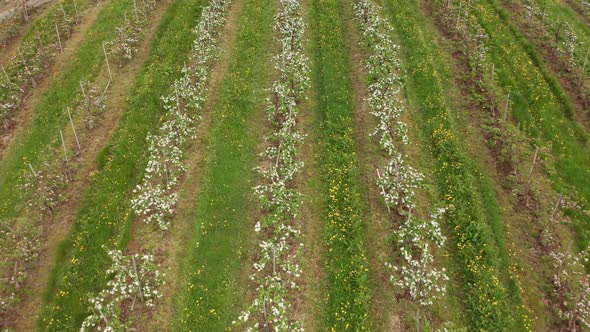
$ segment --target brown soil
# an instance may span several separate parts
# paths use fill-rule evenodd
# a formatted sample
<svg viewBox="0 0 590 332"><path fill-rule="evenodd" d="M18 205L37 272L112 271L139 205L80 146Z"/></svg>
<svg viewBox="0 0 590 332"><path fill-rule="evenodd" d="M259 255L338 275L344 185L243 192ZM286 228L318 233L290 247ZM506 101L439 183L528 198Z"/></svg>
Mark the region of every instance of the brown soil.
<svg viewBox="0 0 590 332"><path fill-rule="evenodd" d="M16 330L23 331L34 330L37 315L41 312L42 296L47 287L51 270L56 259L59 245L70 231L74 221L76 213L82 204L85 197L86 190L90 184L96 170L95 157L105 146L118 127L119 121L127 106L127 96L149 53L159 21L171 1L167 0L162 2L159 8L154 11L145 40L141 45L133 61L123 68L113 68L113 82L107 93L107 109L99 126L90 132L81 131L82 125L78 123L78 136L83 147L82 151L74 161L78 166L73 173L73 180L62 193L66 198L65 202L54 211L54 222L49 229L45 229L42 244L42 248L37 269L31 272L26 284L27 294L18 308L18 316L15 322ZM106 84L108 80L108 74L104 68L96 82ZM67 145L74 147L75 143L72 132L68 130L66 136Z"/></svg>

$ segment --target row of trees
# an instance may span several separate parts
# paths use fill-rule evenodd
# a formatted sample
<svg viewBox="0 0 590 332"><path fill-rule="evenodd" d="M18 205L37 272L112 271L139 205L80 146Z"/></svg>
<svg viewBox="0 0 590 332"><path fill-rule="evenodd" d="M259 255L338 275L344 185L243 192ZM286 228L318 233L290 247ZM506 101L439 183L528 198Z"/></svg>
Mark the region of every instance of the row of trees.
<svg viewBox="0 0 590 332"><path fill-rule="evenodd" d="M424 175L407 164L407 157L402 151L402 146L410 143L406 132L408 127L403 118L405 111L402 94L403 80L400 76L401 66L397 53L399 47L392 41L392 26L380 15L381 8L369 0L362 0L355 5L355 14L362 33L362 41L371 51L365 66L371 82L368 88L368 102L371 114L377 119L377 126L373 135L378 137L380 145L389 163L385 167L377 169L378 180L377 184L381 191L381 195L391 216L399 225L391 238L397 251L396 257L385 264L391 272L391 281L401 292L408 295L417 305L416 318L418 330L420 326L421 310L433 304L435 300L442 297L446 293L447 271L443 268L439 268L435 262L434 252L441 249L447 239L442 233L440 225L446 209L440 208L433 211L428 220L421 219L413 214L416 209L415 198L417 190L423 187Z"/></svg>
<svg viewBox="0 0 590 332"><path fill-rule="evenodd" d="M553 37L558 52L566 63L568 71L577 73L583 77L586 75L586 70L588 66L588 53L590 53L590 45L585 45L580 41L572 24L564 19L556 17L549 12L547 7L551 4L546 0L521 0L521 6L530 25L536 24L545 32L550 33ZM580 5L587 10L590 8L590 2L583 0L579 0Z"/></svg>
<svg viewBox="0 0 590 332"><path fill-rule="evenodd" d="M275 37L280 46L280 51L274 58L275 67L280 73L280 78L273 83L266 112L273 131L265 139L268 148L262 153L265 166L258 167L258 171L264 182L253 189L259 200L263 218L256 223L255 229L261 240L251 279L256 285L255 299L234 323L245 326L247 331L271 330L276 331L303 331L302 323L293 317L291 300L292 292L299 289L298 280L302 272L299 263L300 256L303 249L302 236L297 224L301 203L300 194L294 186L294 180L300 173L304 165L298 158L298 146L303 143L304 137L297 129L297 119L299 112L299 105L305 98L305 91L309 84L309 71L308 60L304 52L303 41L304 25L301 6L298 0L281 0L281 6L274 23Z"/></svg>
<svg viewBox="0 0 590 332"><path fill-rule="evenodd" d="M208 91L209 73L214 60L218 57L218 41L220 32L226 21L226 14L231 2L224 0L217 0L211 2L203 13L201 19L194 32L196 36L188 63L183 69L183 76L174 82L174 90L170 95L162 97L165 111L165 119L156 134L148 134L146 139L149 143L149 156L143 180L134 190L131 205L137 215L149 224L155 224L162 230L168 230L171 224L170 220L177 202L180 177L186 172L185 153L188 144L196 138L196 123L200 116Z"/></svg>
<svg viewBox="0 0 590 332"><path fill-rule="evenodd" d="M7 16L0 20L2 24L3 28L0 32L0 48L7 46L8 41L9 41L17 35L19 30L22 25L29 22L32 12L32 10L25 0L20 0L12 12L12 13L7 14Z"/></svg>
<svg viewBox="0 0 590 332"><path fill-rule="evenodd" d="M226 20L226 13L231 1L221 0L213 0L203 11L201 18L194 32L196 36L188 64L184 67L182 77L175 81L173 93L162 98L165 111L164 122L156 134L148 134L149 148L149 160L143 180L135 189L131 203L135 213L149 223L156 223L161 230L167 230L170 226L169 218L173 213L177 198L177 191L180 177L186 170L184 163L184 152L190 140L196 139L196 123L207 95L207 84L211 67L218 54L217 46L219 34ZM88 300L90 314L83 323L81 331L88 331L96 329L107 331L124 331L130 328L132 321L122 317L123 307L133 311L138 299L148 308L154 307L161 296L159 289L163 284L163 277L160 272L160 268L150 253L126 255L119 251L105 248L113 264L107 273L113 275L106 288ZM135 53L124 52L119 54L124 58ZM133 21L140 23L142 19L138 14ZM126 20L124 27L131 22ZM124 37L117 40L123 41Z"/></svg>

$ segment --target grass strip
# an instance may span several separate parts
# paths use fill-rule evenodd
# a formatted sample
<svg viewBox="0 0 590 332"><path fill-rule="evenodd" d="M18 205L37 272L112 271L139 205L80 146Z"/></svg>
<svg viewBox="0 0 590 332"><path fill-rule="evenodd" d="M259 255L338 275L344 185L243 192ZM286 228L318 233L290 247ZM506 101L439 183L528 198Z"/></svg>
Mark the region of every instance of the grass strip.
<svg viewBox="0 0 590 332"><path fill-rule="evenodd" d="M423 140L429 147L438 190L442 200L450 207L448 221L450 236L454 243L453 259L456 264L456 275L462 284L460 297L465 308L468 325L474 330L494 330L527 329L528 320L521 303L519 288L511 274L507 270L509 261L504 246L504 227L491 183L477 168L462 147L462 142L455 130L448 104L449 92L445 87L446 69L437 65L440 60L437 47L429 32L417 1L385 0L386 8L399 35L404 62L408 72L407 90L410 103L417 111L415 117Z"/></svg>
<svg viewBox="0 0 590 332"><path fill-rule="evenodd" d="M87 305L85 301L91 292L96 292L105 287L108 277L105 273L110 261L101 245L124 249L128 240L129 228L134 218L129 205L129 194L141 178L148 157L146 135L159 124L163 110L161 95L172 92L171 87L175 79L179 77L187 54L191 47L193 38L186 38L191 32L200 15L204 2L200 0L176 0L167 10L160 24L149 56L128 98L129 106L121 121L120 125L107 148L100 153L97 160L98 170L88 190L81 208L77 215L71 236L61 246L56 265L53 270L45 301L46 305L39 323L40 330L65 331L77 329L87 314Z"/></svg>
<svg viewBox="0 0 590 332"><path fill-rule="evenodd" d="M318 145L318 153L314 156L317 160L321 173L324 211L323 240L326 250L324 258L326 275L325 286L325 302L323 324L323 330L346 331L370 330L369 307L370 294L368 274L368 263L364 241L365 228L361 217L360 178L359 160L355 150L355 139L352 82L352 64L346 44L340 6L348 5L335 0L311 1L311 22L310 27L312 39L312 85L317 87L313 112L319 123L314 143Z"/></svg>
<svg viewBox="0 0 590 332"><path fill-rule="evenodd" d="M221 82L211 129L207 137L208 146L206 150L208 154L201 177L201 194L195 203L196 216L180 271L180 287L177 295L176 314L173 324L175 330L221 331L230 328L243 306L243 291L240 280L245 262L249 258L248 248L254 233L250 215L256 204L251 196L256 162L257 144L255 130L257 125L254 116L260 108L266 94L263 88L272 68L268 65L270 54L274 8L275 2L270 0L244 0L239 21L240 30L237 34L228 75Z"/></svg>

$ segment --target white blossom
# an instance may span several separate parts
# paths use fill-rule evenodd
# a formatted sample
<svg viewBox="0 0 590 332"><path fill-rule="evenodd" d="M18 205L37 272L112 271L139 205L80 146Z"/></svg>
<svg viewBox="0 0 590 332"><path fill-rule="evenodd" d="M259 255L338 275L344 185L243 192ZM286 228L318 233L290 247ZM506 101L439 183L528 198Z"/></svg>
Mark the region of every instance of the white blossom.
<svg viewBox="0 0 590 332"><path fill-rule="evenodd" d="M266 329L277 331L303 331L302 323L293 319L291 311L292 305L289 300L289 292L299 288L297 281L302 272L298 262L298 258L303 248L300 231L292 225L294 220L298 215L300 206L300 194L293 186L293 181L303 167L303 162L297 160L297 146L303 142L304 136L296 131L298 103L305 98L304 93L309 81L308 59L304 54L302 41L304 29L300 3L295 0L281 0L281 7L275 18L276 39L281 45L279 54L274 57L275 66L280 72L280 78L273 84L268 101L267 113L269 122L273 125L274 131L265 138L268 148L261 154L267 161L266 166L257 168L265 182L253 188L259 199L264 216L255 226L255 231L265 237L261 240L257 259L254 263L254 272L249 278L257 284L255 299L239 316L233 325L244 325L247 331Z"/></svg>

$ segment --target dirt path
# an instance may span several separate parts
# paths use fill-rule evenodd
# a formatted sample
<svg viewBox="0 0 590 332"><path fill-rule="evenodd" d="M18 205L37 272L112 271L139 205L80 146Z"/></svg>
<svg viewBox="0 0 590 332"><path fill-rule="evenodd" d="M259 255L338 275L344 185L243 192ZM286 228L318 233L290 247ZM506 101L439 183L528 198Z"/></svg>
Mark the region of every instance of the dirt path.
<svg viewBox="0 0 590 332"><path fill-rule="evenodd" d="M300 179L296 185L302 194L301 219L303 220L302 231L304 242L302 265L303 274L301 278L302 296L296 304L296 319L302 322L305 329L311 331L319 331L321 319L318 314L321 310L322 304L322 281L325 275L322 258L322 217L321 182L317 175L320 174L320 167L317 162L317 149L314 143L319 139L315 134L316 128L320 120L312 110L316 107L315 102L317 98L317 90L312 81L307 93L308 99L300 105L299 124L301 131L308 136L300 148L300 156L304 164ZM301 0L302 15L307 28L311 25L310 18L310 0ZM309 59L313 51L310 32L306 29L304 33L304 46Z"/></svg>
<svg viewBox="0 0 590 332"><path fill-rule="evenodd" d="M19 315L16 321L16 331L28 331L33 330L39 313L41 309L43 292L47 289L50 273L57 256L60 243L69 233L78 210L85 196L85 192L92 180L92 175L96 169L96 155L103 149L118 126L119 121L126 108L127 96L149 53L159 22L172 0L166 0L161 3L159 8L155 10L150 22L145 40L141 45L133 61L121 69L113 67L113 82L107 93L107 110L104 118L96 129L89 133L78 133L81 143L84 147L83 151L77 161L79 165L76 169L73 182L70 183L64 193L67 201L54 212L55 223L51 225L51 229L46 229L37 271L31 271L26 287L30 290L28 295L20 305L18 311ZM108 83L108 73L104 70L96 82ZM74 146L74 139L71 132L67 132L67 139L70 146ZM80 123L77 128L82 128ZM35 318L30 317L35 314Z"/></svg>
<svg viewBox="0 0 590 332"><path fill-rule="evenodd" d="M94 10L89 10L84 17L81 24L75 27L70 38L64 41L63 48L64 52L54 57L51 61L50 67L42 78L37 79L38 86L30 91L24 98L24 101L14 116L10 120L13 126L6 132L3 131L0 135L0 161L4 158L10 147L20 135L27 128L34 117L37 107L46 91L53 85L55 80L61 73L63 69L75 55L81 44L85 39L86 34L96 21L101 10L104 6L104 2Z"/></svg>
<svg viewBox="0 0 590 332"><path fill-rule="evenodd" d="M163 259L159 264L165 268L165 286L162 290L163 295L160 303L152 314L142 313L136 317L136 328L141 331L168 331L172 329L170 325L174 314L175 294L178 287L178 279L182 255L188 242L187 236L191 234L190 230L193 226L195 215L194 203L200 192L200 176L207 154L206 149L208 145L206 141L211 124L213 113L217 104L219 87L229 69L233 47L239 27L238 22L242 7L242 2L238 0L232 6L228 15L228 20L221 34L221 38L219 47L221 51L220 57L211 70L208 96L201 115L202 119L197 127L197 140L187 152L188 159L186 163L189 169L179 186L184 188L180 195L179 201L176 207L177 214L174 220L174 226L171 233L165 233L161 236L161 232L154 233L152 227L139 220L135 221L131 231L132 233L128 251L134 253L144 250L160 253ZM146 239L154 239L155 241L146 241Z"/></svg>

